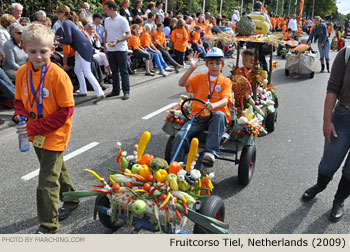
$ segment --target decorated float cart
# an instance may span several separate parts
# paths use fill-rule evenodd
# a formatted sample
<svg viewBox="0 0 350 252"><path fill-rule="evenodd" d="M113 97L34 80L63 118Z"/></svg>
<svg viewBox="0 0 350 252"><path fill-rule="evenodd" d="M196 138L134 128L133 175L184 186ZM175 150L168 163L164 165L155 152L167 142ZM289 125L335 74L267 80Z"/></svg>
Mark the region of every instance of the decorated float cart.
<svg viewBox="0 0 350 252"><path fill-rule="evenodd" d="M246 185L251 181L255 166L256 154L255 138L274 131L277 118L278 99L271 83L271 78L272 68L276 67L276 63L272 62L272 47L278 45L279 37L261 34L250 36L236 36L235 34L222 32L207 38L207 41L214 46L218 44L225 46L233 43L237 43L237 62L236 66L232 66L231 76L232 84L232 90L234 94L234 105L231 109L231 121L221 140L220 153L216 159L232 162L236 165L238 164L238 180L240 184ZM268 43L271 50L270 72L267 77L266 71L262 71L257 62L252 70L252 79L250 80L242 76L234 74L239 62L239 41L249 41L259 43ZM189 128L198 115L191 114L191 103L195 102L206 103L203 101L183 95L180 100L177 106L169 111L162 130L169 135L165 151L165 159L171 162L171 156L172 142L176 134L185 122L190 122L187 126ZM204 148L206 139L207 133L205 130L196 136L199 140L199 146ZM200 154L195 168L201 170L205 168L201 160L204 152L203 150ZM188 146L191 140L186 135L180 144L184 144ZM258 57L257 50L255 50L255 63Z"/></svg>
<svg viewBox="0 0 350 252"><path fill-rule="evenodd" d="M117 160L119 170L109 169L109 178L108 182L92 170L85 169L97 178L100 183L92 186L92 190L70 192L64 193L64 200L68 201L83 197L96 196L94 218L98 215L101 222L106 228L116 229L118 220L123 221L136 229L145 229L153 232L168 233L188 233L183 230L188 219L194 222L193 233L206 233L225 234L229 233L228 225L223 222L225 217L225 209L223 201L220 197L211 195L213 188L211 181L214 174L201 175L199 171L194 169L197 159L198 141L193 140L191 146L190 153L186 164L173 162L169 166L166 160L143 153L152 135L146 131L142 135L138 143L134 148L132 155L128 155L119 142Z"/></svg>

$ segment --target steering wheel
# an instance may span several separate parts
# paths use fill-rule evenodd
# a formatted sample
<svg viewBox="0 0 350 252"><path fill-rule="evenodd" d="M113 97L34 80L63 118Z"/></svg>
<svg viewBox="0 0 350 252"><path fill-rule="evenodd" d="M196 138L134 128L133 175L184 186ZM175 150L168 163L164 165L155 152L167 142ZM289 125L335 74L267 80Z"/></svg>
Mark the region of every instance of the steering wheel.
<svg viewBox="0 0 350 252"><path fill-rule="evenodd" d="M181 110L186 119L191 120L192 117L196 117L194 119L194 121L200 123L204 123L208 122L211 118L212 117L212 113L210 111L210 115L206 117L200 117L202 111L205 109L204 106L203 107L198 113L194 114L189 110L190 106L190 102L198 102L203 104L204 105L206 102L200 99L196 98L189 98L185 100L184 100L181 105Z"/></svg>

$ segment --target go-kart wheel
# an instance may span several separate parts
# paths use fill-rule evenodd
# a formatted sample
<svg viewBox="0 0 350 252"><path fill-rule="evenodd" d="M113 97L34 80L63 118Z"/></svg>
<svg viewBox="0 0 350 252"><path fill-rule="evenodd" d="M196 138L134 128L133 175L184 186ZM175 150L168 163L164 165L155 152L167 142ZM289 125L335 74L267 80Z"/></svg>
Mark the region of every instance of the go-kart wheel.
<svg viewBox="0 0 350 252"><path fill-rule="evenodd" d="M202 116L201 115L201 112L204 111L204 105L206 102L200 99L194 98L189 98L182 102L181 107L182 114L187 118L185 119L192 120L190 119L194 116L195 117L194 120L196 122L205 123L211 119L212 115L212 113L210 113L210 115L206 117L201 117L201 119L200 121L198 117ZM192 111L189 111L190 104L191 102L193 107L193 103L200 103L203 104L203 109L201 109L198 113L194 114L192 114Z"/></svg>
<svg viewBox="0 0 350 252"><path fill-rule="evenodd" d="M225 208L224 203L221 197L213 195L208 198L207 198L201 202L201 207L200 205L199 213L214 218L223 222L225 217ZM208 234L211 232L210 231L197 224L194 225L193 233L196 234Z"/></svg>
<svg viewBox="0 0 350 252"><path fill-rule="evenodd" d="M277 110L276 110L272 113L268 113L265 124L266 130L270 133L274 131L277 120Z"/></svg>
<svg viewBox="0 0 350 252"><path fill-rule="evenodd" d="M171 154L172 142L174 138L174 136L170 136L168 139L165 150L165 160L169 163L171 159Z"/></svg>
<svg viewBox="0 0 350 252"><path fill-rule="evenodd" d="M285 70L285 76L289 76L289 70Z"/></svg>
<svg viewBox="0 0 350 252"><path fill-rule="evenodd" d="M310 73L310 77L309 75L310 79L314 78L314 72Z"/></svg>
<svg viewBox="0 0 350 252"><path fill-rule="evenodd" d="M286 57L285 53L284 55L283 53L281 57L283 58L281 59L283 59L287 58Z"/></svg>
<svg viewBox="0 0 350 252"><path fill-rule="evenodd" d="M252 178L254 171L255 167L256 155L256 146L254 145L245 145L242 150L240 157L239 165L238 170L238 180L240 184L245 186L248 185Z"/></svg>
<svg viewBox="0 0 350 252"><path fill-rule="evenodd" d="M112 220L111 216L105 214L98 211L98 215L101 223L106 227L110 229L116 229L117 227L116 223L113 221ZM96 200L96 204L102 206L107 207L105 208L110 208L110 202L106 195L102 195L104 196L99 196Z"/></svg>

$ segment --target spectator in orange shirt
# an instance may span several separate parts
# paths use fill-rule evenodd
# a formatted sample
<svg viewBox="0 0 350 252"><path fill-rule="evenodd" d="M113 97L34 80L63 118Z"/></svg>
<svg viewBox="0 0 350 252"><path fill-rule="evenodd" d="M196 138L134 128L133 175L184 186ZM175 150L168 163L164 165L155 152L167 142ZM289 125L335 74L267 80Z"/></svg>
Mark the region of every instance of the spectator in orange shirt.
<svg viewBox="0 0 350 252"><path fill-rule="evenodd" d="M173 30L170 37L174 44L175 58L175 59L179 64L183 66L184 64L184 59L186 48L186 47L188 40L188 33L185 28L185 22L183 19L179 19L177 23L177 26L175 30Z"/></svg>
<svg viewBox="0 0 350 252"><path fill-rule="evenodd" d="M331 23L330 21L327 28L328 36L329 37L330 37L332 33L333 29L332 21Z"/></svg>
<svg viewBox="0 0 350 252"><path fill-rule="evenodd" d="M251 72L254 60L254 54L252 51L246 50L242 52L242 60L243 66L239 68L235 71L235 75L241 75L247 78L251 84L252 78L252 77L256 76Z"/></svg>
<svg viewBox="0 0 350 252"><path fill-rule="evenodd" d="M128 47L132 47L133 53L133 55L137 58L146 58L145 65L146 71L145 75L152 76L154 76L154 74L150 71L152 63L152 54L148 52L141 46L139 30L139 26L138 24L134 24L131 28L131 37L128 41Z"/></svg>
<svg viewBox="0 0 350 252"><path fill-rule="evenodd" d="M160 24L157 25L157 29L154 34L153 37L154 44L159 51L161 52L164 59L175 68L175 72L178 73L178 69L181 68L181 65L176 62L169 54L166 40L165 35L163 31L164 25L160 23Z"/></svg>
<svg viewBox="0 0 350 252"><path fill-rule="evenodd" d="M198 55L203 58L206 54L206 53L201 40L201 34L202 28L199 26L195 26L193 31L190 31L189 34L189 41L190 41L192 45L191 47L195 53L196 52L200 54Z"/></svg>
<svg viewBox="0 0 350 252"><path fill-rule="evenodd" d="M165 71L169 71L170 69L166 62L164 60L160 51L153 45L152 41L152 37L151 33L152 29L150 25L146 24L144 27L144 32L141 37L141 45L146 51L151 53L161 74L165 77L168 75Z"/></svg>

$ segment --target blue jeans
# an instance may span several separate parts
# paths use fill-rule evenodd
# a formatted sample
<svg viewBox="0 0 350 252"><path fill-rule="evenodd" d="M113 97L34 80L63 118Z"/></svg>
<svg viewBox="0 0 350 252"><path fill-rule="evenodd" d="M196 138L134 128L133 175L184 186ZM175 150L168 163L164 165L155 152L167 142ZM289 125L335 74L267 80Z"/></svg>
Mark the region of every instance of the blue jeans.
<svg viewBox="0 0 350 252"><path fill-rule="evenodd" d="M159 70L161 71L166 68L168 68L168 66L164 60L161 53L160 54L152 52L147 48L145 49L150 53L152 53L154 59Z"/></svg>
<svg viewBox="0 0 350 252"><path fill-rule="evenodd" d="M208 130L208 134L206 140L205 151L217 155L219 154L219 149L221 138L225 130L226 126L226 115L220 111L216 111L208 122L205 123L193 122L192 126L189 131L187 137L189 140L197 134L205 130ZM175 136L172 142L171 157L173 157L179 145L179 144L185 133L186 129L190 122L187 122ZM180 162L181 161L185 161L185 152L188 152L189 148L189 143L185 141L181 147L179 152L175 160Z"/></svg>
<svg viewBox="0 0 350 252"><path fill-rule="evenodd" d="M11 81L4 71L0 67L0 90L10 101L12 106L15 98L15 86Z"/></svg>
<svg viewBox="0 0 350 252"><path fill-rule="evenodd" d="M120 80L119 73L120 73L122 81L122 89L124 94L129 94L130 90L129 78L128 65L128 52L126 51L108 51L108 58L112 72L113 87L112 92L113 94L120 93Z"/></svg>
<svg viewBox="0 0 350 252"><path fill-rule="evenodd" d="M334 173L338 170L346 155L347 157L342 171L345 176L346 177L350 178L350 157L349 153L350 145L350 109L343 106L337 103L333 112L332 117L332 121L334 125L338 137L336 138L331 134L331 141L329 142L325 140L324 148L324 152L318 168L321 174L329 177L333 177Z"/></svg>
<svg viewBox="0 0 350 252"><path fill-rule="evenodd" d="M319 40L318 44L318 48L320 52L320 60L323 61L324 61L324 58L327 62L331 59L329 57L330 45L329 40L327 37L326 43L325 43L323 48L321 48L321 44Z"/></svg>

